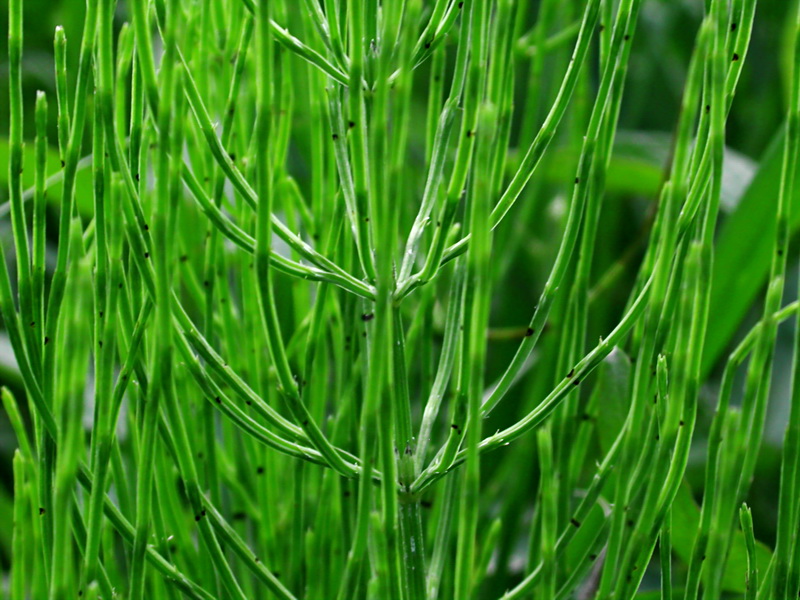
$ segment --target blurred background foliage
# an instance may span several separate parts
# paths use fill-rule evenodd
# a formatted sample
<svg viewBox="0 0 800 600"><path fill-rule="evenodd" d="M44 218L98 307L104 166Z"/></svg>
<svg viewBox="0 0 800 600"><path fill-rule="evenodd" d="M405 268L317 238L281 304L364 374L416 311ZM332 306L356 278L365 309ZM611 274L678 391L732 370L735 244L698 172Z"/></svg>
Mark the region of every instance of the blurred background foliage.
<svg viewBox="0 0 800 600"><path fill-rule="evenodd" d="M750 50L728 124L723 211L718 237L709 337L704 365L708 378L702 391L700 421L686 478L696 497L702 496L705 438L716 398L721 358L758 318L767 273L779 179L780 141L785 108L790 23L798 0L762 0L759 4ZM703 0L646 0L632 55L617 141L600 228L589 340L607 331L621 314L651 222L653 207L668 159L689 59L703 9ZM545 164L529 187L548 194L549 201L503 222L501 235L523 235L517 254L499 259L498 272L508 293L496 295L492 309L488 381L498 375L517 347L516 336L537 298L551 261L550 252L564 209L564 184L574 171L579 146L564 135L550 150ZM84 8L82 0L25 0L23 75L26 151L31 152L33 135L32 113L36 90L42 89L55 99L52 41L55 25L64 25L68 42L68 74L75 75ZM780 328L767 432L749 504L753 508L757 539L771 546L775 537L780 451L788 411L793 327L789 321ZM10 224L6 216L8 132L7 0L0 0L0 242L13 255ZM11 515L11 456L17 443L4 414L0 412L0 515ZM0 323L0 384L9 387L22 398L24 394L10 346ZM548 55L544 64L549 97L560 78L572 38L562 50ZM12 519L0 517L0 563L4 571L9 562ZM487 432L510 420L525 402L505 402L486 426ZM796 299L798 256L796 245L791 253L786 303ZM541 397L537 390L548 389L557 373L523 385L517 395ZM532 449L535 442L532 436L510 449L533 471ZM417 79L416 117L424 121L426 94L424 72ZM542 353L557 351L558 320L542 339ZM91 184L78 179L77 206L91 207ZM50 111L52 161L57 169L55 109ZM412 132L412 146L424 154L424 127ZM520 137L528 137L526 116L518 114ZM530 23L534 23L538 1L532 1ZM800 207L793 218L795 234L800 223ZM518 106L523 95L537 92L520 86ZM490 473L492 461L501 458L492 454L485 458ZM119 9L117 27L128 17ZM408 169L422 161L410 159ZM303 164L296 164L298 175L303 173ZM48 219L57 218L54 205Z"/></svg>

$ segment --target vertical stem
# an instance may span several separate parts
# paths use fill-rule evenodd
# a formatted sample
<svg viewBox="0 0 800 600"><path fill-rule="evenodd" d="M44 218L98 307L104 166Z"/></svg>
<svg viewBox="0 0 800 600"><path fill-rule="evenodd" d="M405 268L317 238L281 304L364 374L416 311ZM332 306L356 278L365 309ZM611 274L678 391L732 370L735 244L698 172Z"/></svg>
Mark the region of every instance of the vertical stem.
<svg viewBox="0 0 800 600"><path fill-rule="evenodd" d="M794 597L799 591L790 589L790 576L794 577L793 571L797 571L798 567L790 562L792 550L797 544L797 527L800 511L797 507L797 487L800 483L797 473L800 465L800 338L796 332L792 376L791 407L785 436L781 468L777 536L775 555L776 562L772 593L777 597L789 594ZM794 19L795 43L792 71L790 98L787 119L788 123L784 149L777 221L777 235L775 251L773 258L773 272L785 266L785 256L789 241L788 222L789 203L795 194L795 184L800 158L800 46L797 42L797 34L800 30L800 7Z"/></svg>

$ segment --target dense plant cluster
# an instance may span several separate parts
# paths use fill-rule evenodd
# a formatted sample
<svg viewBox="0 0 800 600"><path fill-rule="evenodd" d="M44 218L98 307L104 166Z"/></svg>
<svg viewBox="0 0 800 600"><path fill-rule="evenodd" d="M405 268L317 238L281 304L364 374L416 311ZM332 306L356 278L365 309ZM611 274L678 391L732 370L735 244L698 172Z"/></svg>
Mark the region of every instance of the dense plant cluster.
<svg viewBox="0 0 800 600"><path fill-rule="evenodd" d="M800 130L800 54L786 55L786 124L752 179L729 182L738 157L726 147L727 125L758 17L756 0L706 0L689 13L684 63L675 57L679 93L656 159L644 160L648 145L623 128L629 76L647 9L678 12L680 4L642 0L125 0L86 0L81 35L54 32L55 94L23 94L23 0L8 0L8 199L0 254L0 317L16 361L3 377L3 406L17 439L13 463L13 524L7 598L380 599L787 599L800 593L800 385L795 348L786 433L772 508L778 534L762 544L748 504L768 418L779 324L798 317L798 303L784 300L791 254ZM784 6L791 48L800 12ZM660 98L640 89L637 100L657 110Z"/></svg>

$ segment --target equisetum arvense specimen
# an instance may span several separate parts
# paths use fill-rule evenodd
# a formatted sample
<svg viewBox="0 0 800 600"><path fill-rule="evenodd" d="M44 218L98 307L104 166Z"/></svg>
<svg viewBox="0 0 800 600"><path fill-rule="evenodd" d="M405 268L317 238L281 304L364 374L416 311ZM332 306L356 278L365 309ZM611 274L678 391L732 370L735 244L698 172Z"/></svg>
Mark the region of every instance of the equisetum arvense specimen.
<svg viewBox="0 0 800 600"><path fill-rule="evenodd" d="M93 0L64 2L44 70L22 53L40 1L8 0L8 136L0 141L8 193L0 207L0 334L14 354L0 369L4 415L14 433L13 492L1 498L9 525L3 539L3 598L408 600L529 599L789 599L800 594L800 345L781 342L782 323L797 321L797 257L790 242L800 223L796 183L800 148L800 53L794 50L799 4L744 0ZM781 127L760 162L739 157L727 144L737 103L747 102L748 55L762 12L783 15ZM765 501L755 485L780 372L786 374L772 486ZM631 132L635 111L660 113L663 135ZM672 14L682 14L681 38L673 43L657 27ZM674 97L641 87L647 71L657 72ZM772 506L773 531L763 538L762 511L754 501ZM28 78L36 67L42 92L31 94ZM742 162L752 171L743 182L730 177Z"/></svg>

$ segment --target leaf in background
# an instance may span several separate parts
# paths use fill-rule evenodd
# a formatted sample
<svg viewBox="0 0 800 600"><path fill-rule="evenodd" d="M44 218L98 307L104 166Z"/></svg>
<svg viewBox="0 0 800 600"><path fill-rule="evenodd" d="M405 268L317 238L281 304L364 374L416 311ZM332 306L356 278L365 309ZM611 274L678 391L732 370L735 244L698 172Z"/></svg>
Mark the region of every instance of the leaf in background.
<svg viewBox="0 0 800 600"><path fill-rule="evenodd" d="M592 403L595 407L597 428L600 445L604 453L608 451L621 430L624 424L628 411L628 398L630 398L630 381L631 363L625 352L618 348L615 349L606 357L598 369L597 381L592 392L593 396Z"/></svg>
<svg viewBox="0 0 800 600"><path fill-rule="evenodd" d="M673 135L667 133L636 131L620 131L615 142L614 151L606 178L606 188L609 192L626 195L657 198L664 179L664 165L669 163ZM744 155L726 147L722 186L721 207L724 212L734 211L757 171L756 163ZM553 154L546 173L547 180L553 183L571 180L577 167L579 150L567 147L556 149Z"/></svg>
<svg viewBox="0 0 800 600"><path fill-rule="evenodd" d="M8 337L4 332L0 332L0 386L4 385L16 389L23 389L23 381Z"/></svg>
<svg viewBox="0 0 800 600"><path fill-rule="evenodd" d="M636 600L662 600L662 595L660 590L651 590L649 591L640 592L635 595ZM681 600L684 598L684 594L683 590L673 590L672 600Z"/></svg>
<svg viewBox="0 0 800 600"><path fill-rule="evenodd" d="M616 347L598 368L598 379L593 391L593 400L597 413L597 431L601 448L604 453L608 451L622 428L628 411L627 399L630 398L630 383L631 363L626 354ZM672 544L675 554L688 564L700 520L700 509L693 499L688 484L684 483L679 489L672 506L673 524ZM746 549L743 535L738 530L734 536L723 580L723 588L728 591L743 592L745 584L743 574L747 572L746 565ZM771 552L765 545L758 543L757 548L757 557L759 568L763 573L771 557Z"/></svg>
<svg viewBox="0 0 800 600"><path fill-rule="evenodd" d="M673 552L687 564L690 559L695 537L700 523L700 510L693 498L688 484L684 483L679 489L672 506L673 529L672 534ZM738 528L734 533L722 583L723 589L732 592L744 593L746 589L747 557L744 536ZM770 549L762 543L756 542L756 558L759 571L765 573L772 555Z"/></svg>
<svg viewBox="0 0 800 600"><path fill-rule="evenodd" d="M4 518L0 524L0 553L5 557L11 557L13 526L13 520L10 518ZM13 515L13 497L5 487L0 486L0 514Z"/></svg>
<svg viewBox="0 0 800 600"><path fill-rule="evenodd" d="M724 222L716 242L710 309L710 316L705 345L701 376L706 377L728 346L747 312L765 283L769 272L775 238L774 214L777 208L783 152L784 128L774 137L761 162L758 172L736 208ZM790 231L795 232L800 224L800 187L796 187L794 196L790 201Z"/></svg>
<svg viewBox="0 0 800 600"><path fill-rule="evenodd" d="M75 202L79 214L84 217L91 217L93 213L93 203L92 194L93 186L91 169L79 167L75 188ZM28 190L34 186L34 174L35 152L33 143L29 143L24 146L24 167L22 178L23 189ZM0 217L8 211L8 169L0 169ZM52 148L48 149L46 167L47 177L51 177L60 173L61 169L58 152ZM51 185L47 189L48 204L52 207L57 209L60 202L62 186L60 181ZM1 137L0 142L0 164L5 165L9 164L9 145L7 137ZM80 165L85 165L86 161L81 161Z"/></svg>

